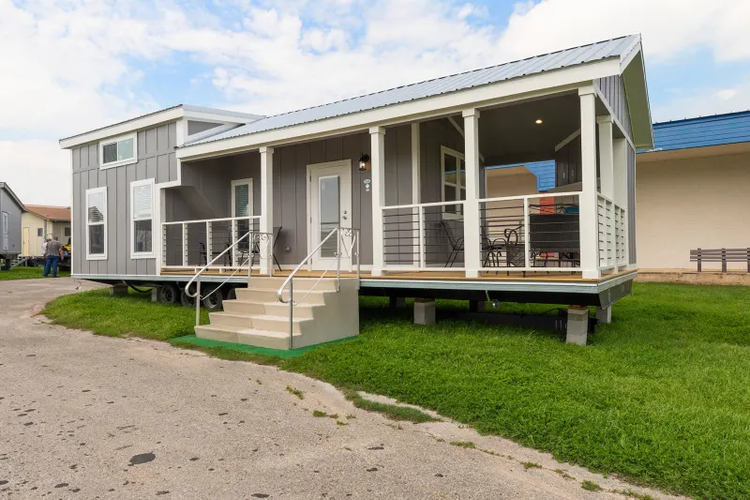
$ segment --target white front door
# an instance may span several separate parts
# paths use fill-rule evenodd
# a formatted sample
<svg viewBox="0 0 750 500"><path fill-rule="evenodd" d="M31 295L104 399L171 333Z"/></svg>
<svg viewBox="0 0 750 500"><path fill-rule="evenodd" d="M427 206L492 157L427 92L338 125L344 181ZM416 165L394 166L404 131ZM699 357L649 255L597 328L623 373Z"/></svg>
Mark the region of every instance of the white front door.
<svg viewBox="0 0 750 500"><path fill-rule="evenodd" d="M351 199L352 195L351 180L351 160L343 160L312 165L308 165L308 253L318 246L332 230L338 227L347 228L352 228ZM312 260L312 267L317 270L334 269L337 249L337 237L334 235L326 241L319 251L314 254ZM347 235L341 235L341 269L348 269L351 265L351 237Z"/></svg>

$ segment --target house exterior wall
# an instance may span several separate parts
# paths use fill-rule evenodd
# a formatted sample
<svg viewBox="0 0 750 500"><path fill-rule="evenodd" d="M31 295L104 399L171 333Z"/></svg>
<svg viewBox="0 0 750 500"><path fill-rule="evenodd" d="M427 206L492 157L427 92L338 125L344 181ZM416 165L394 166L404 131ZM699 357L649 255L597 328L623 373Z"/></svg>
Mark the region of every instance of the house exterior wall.
<svg viewBox="0 0 750 500"><path fill-rule="evenodd" d="M22 251L21 255L25 256L38 257L43 256L41 248L45 235L53 235L58 236L60 242L66 245L68 238L65 233L65 229L71 227L70 222L56 222L50 221L31 212L24 212L22 215ZM42 236L38 236L38 229L42 229ZM28 229L28 241L24 235Z"/></svg>
<svg viewBox="0 0 750 500"><path fill-rule="evenodd" d="M750 219L746 216L750 211L750 199L747 195L750 190L750 153L741 154L656 161L639 160L636 180L638 255L638 265L640 269L679 268L696 268L689 260L689 250L699 248L750 248ZM746 264L737 264L735 268L746 269ZM720 264L714 264L715 268L720 268Z"/></svg>
<svg viewBox="0 0 750 500"><path fill-rule="evenodd" d="M7 250L3 245L3 235L0 233L0 255L17 255L21 253L22 247L22 209L8 193L4 189L0 189L0 213L8 213L8 233ZM0 226L0 231L3 229Z"/></svg>
<svg viewBox="0 0 750 500"><path fill-rule="evenodd" d="M137 132L137 142L136 163L104 169L100 169L98 143L92 143L72 149L73 192L72 217L75 222L72 237L75 247L73 254L73 273L83 275L137 275L156 274L156 259L131 259L130 182L153 178L157 184L177 180L177 162L174 151L177 140L177 123L173 122ZM87 223L85 190L98 187L107 187L107 211L106 224L107 260L87 260L86 237ZM158 197L154 201L154 210L158 210ZM157 221L155 217L153 230L157 231Z"/></svg>

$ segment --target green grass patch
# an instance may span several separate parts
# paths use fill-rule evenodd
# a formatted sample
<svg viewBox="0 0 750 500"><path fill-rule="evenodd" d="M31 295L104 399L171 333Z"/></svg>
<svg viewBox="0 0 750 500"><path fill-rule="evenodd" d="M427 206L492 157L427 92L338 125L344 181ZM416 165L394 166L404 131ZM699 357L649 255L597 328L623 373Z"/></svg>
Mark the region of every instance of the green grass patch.
<svg viewBox="0 0 750 500"><path fill-rule="evenodd" d="M326 412L318 410L314 410L312 414L314 416L312 417L323 418L328 416Z"/></svg>
<svg viewBox="0 0 750 500"><path fill-rule="evenodd" d="M355 407L365 410L383 414L385 417L395 421L407 421L415 423L422 423L436 420L426 413L417 409L413 408L390 404L371 401L364 398L355 390L344 388L342 391L347 399L351 401Z"/></svg>
<svg viewBox="0 0 750 500"><path fill-rule="evenodd" d="M476 449L476 445L472 442L468 441L453 441L449 443L454 446L469 449Z"/></svg>
<svg viewBox="0 0 750 500"><path fill-rule="evenodd" d="M603 489L596 483L588 480L584 480L581 485L581 487L585 490L594 492L596 491L600 491Z"/></svg>
<svg viewBox="0 0 750 500"><path fill-rule="evenodd" d="M361 298L361 335L350 341L323 345L288 360L259 353L238 354L227 346L203 346L209 354L277 364L283 369L306 374L339 386L357 407L379 412L395 420L423 422L433 418L419 410L367 401L355 391L379 394L434 411L477 429L480 433L500 435L527 446L551 453L559 460L618 475L636 483L703 498L750 499L750 362L750 287L719 287L659 284L635 284L633 295L614 305L612 324L599 326L587 347L566 345L562 334L471 322L446 320L427 326L412 325L410 308L390 310L386 299ZM194 310L149 303L148 296L109 297L105 290L62 297L50 303L44 313L59 323L108 335L131 335L166 340L193 334ZM503 304L498 311L534 313L551 311L552 305ZM438 301L439 309L467 309L466 302Z"/></svg>
<svg viewBox="0 0 750 500"><path fill-rule="evenodd" d="M294 395L301 400L305 399L304 398L304 392L300 390L287 385L286 389L289 393Z"/></svg>
<svg viewBox="0 0 750 500"><path fill-rule="evenodd" d="M44 278L43 273L44 269L40 267L22 267L18 266L10 270L0 270L0 281L11 280L36 279L40 279ZM70 277L70 272L66 271L58 271L58 277Z"/></svg>
<svg viewBox="0 0 750 500"><path fill-rule="evenodd" d="M525 468L523 469L527 470L535 468L541 469L543 467L539 464L534 462L526 461L525 462L521 462L521 465Z"/></svg>

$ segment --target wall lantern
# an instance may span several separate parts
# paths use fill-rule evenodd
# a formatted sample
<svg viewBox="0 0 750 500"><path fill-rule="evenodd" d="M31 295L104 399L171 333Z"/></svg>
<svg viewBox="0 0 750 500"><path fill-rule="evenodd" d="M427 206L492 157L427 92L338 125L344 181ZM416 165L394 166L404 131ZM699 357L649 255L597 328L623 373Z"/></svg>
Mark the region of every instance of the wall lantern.
<svg viewBox="0 0 750 500"><path fill-rule="evenodd" d="M362 154L359 160L359 171L366 171L368 167L368 165L370 161L370 156L367 154Z"/></svg>

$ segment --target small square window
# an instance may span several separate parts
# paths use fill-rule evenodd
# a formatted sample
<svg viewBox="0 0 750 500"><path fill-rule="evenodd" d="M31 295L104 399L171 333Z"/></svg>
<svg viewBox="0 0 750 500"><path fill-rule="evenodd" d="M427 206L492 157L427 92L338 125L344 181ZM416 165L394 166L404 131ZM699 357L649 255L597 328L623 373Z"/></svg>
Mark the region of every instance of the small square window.
<svg viewBox="0 0 750 500"><path fill-rule="evenodd" d="M100 151L100 167L110 167L132 163L136 161L137 139L136 133L118 138L108 140L110 141L100 143L99 147Z"/></svg>
<svg viewBox="0 0 750 500"><path fill-rule="evenodd" d="M64 230L64 237L70 237L71 235L71 228L69 227L65 227Z"/></svg>
<svg viewBox="0 0 750 500"><path fill-rule="evenodd" d="M43 237L43 228L38 228L37 231L37 236L39 237Z"/></svg>

